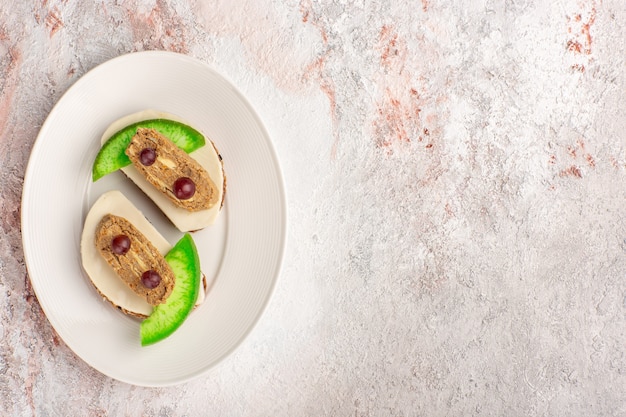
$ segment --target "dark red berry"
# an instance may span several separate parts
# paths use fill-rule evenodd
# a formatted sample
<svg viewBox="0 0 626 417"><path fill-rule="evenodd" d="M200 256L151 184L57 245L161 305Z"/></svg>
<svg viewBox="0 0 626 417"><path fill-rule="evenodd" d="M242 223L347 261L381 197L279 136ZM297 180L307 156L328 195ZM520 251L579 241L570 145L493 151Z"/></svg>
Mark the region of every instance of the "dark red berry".
<svg viewBox="0 0 626 417"><path fill-rule="evenodd" d="M156 153L155 149L151 148L144 148L140 153L140 162L145 166L149 166L153 164L155 162L156 158Z"/></svg>
<svg viewBox="0 0 626 417"><path fill-rule="evenodd" d="M177 198L181 200L186 200L190 198L195 194L196 188L195 183L190 178L186 177L181 177L175 181L174 186L174 193Z"/></svg>
<svg viewBox="0 0 626 417"><path fill-rule="evenodd" d="M157 287L160 283L161 281L161 277L156 271L152 270L147 270L149 271L146 271L142 274L141 281L144 286L149 289L153 289Z"/></svg>
<svg viewBox="0 0 626 417"><path fill-rule="evenodd" d="M128 236L120 234L114 237L111 242L111 251L115 254L119 255L123 255L127 253L130 248L131 242Z"/></svg>

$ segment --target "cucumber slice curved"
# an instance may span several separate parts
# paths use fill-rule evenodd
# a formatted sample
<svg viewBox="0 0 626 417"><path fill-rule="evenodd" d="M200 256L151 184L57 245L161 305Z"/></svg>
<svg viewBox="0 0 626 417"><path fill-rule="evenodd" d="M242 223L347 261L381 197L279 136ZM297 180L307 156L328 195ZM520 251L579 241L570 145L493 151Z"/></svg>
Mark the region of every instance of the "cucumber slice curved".
<svg viewBox="0 0 626 417"><path fill-rule="evenodd" d="M164 304L155 306L151 315L142 322L140 327L141 345L145 346L153 344L166 338L182 325L195 305L198 296L201 274L199 258L195 244L190 234L186 233L166 255L165 259L171 267L176 278L174 289Z"/></svg>
<svg viewBox="0 0 626 417"><path fill-rule="evenodd" d="M165 119L152 119L134 123L120 130L114 134L104 143L95 159L92 170L92 180L95 181L108 174L131 164L131 161L125 153L127 147L138 128L152 128L158 131L168 138L181 149L187 153L194 151L205 145L205 138L199 131L185 124L176 121Z"/></svg>

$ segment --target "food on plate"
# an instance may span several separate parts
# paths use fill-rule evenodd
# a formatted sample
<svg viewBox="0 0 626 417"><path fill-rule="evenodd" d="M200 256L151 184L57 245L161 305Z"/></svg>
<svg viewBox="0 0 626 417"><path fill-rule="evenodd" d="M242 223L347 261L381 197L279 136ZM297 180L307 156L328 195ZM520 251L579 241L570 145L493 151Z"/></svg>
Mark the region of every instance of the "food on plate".
<svg viewBox="0 0 626 417"><path fill-rule="evenodd" d="M194 307L203 302L206 289L196 248L191 237L187 232L173 247L120 191L114 190L105 193L93 204L86 217L81 238L81 255L83 267L94 286L101 296L124 313L144 319L141 325L141 343L145 346L162 340L174 332L186 319ZM140 250L148 253L137 254Z"/></svg>
<svg viewBox="0 0 626 417"><path fill-rule="evenodd" d="M145 299L147 303L154 306L164 303L171 293L175 283L175 275L163 256L156 248L133 224L123 217L107 213L100 221L96 227L95 244L100 254L119 277L134 293Z"/></svg>
<svg viewBox="0 0 626 417"><path fill-rule="evenodd" d="M206 138L198 131L171 114L149 110L145 110L125 117L111 124L101 138L102 146L95 159L92 171L92 177L94 181L119 169L138 186L161 210L180 231L185 232L198 230L213 224L217 218L223 205L226 185L222 159L213 142Z"/></svg>
<svg viewBox="0 0 626 417"><path fill-rule="evenodd" d="M178 147L188 154L204 146L206 142L204 137L201 133L190 126L176 120L170 115L149 111L143 111L120 119L109 126L102 139L102 146L94 162L92 169L92 179L95 181L106 175L131 164L130 158L126 155L125 150L135 134L138 128L150 128L155 129L165 135Z"/></svg>
<svg viewBox="0 0 626 417"><path fill-rule="evenodd" d="M164 257L175 272L176 276L176 284L172 293L164 303L156 306L150 316L141 323L141 342L142 346L150 345L164 339L170 335L181 325L192 310L197 296L201 272L199 259L194 242L189 234L185 234L174 247Z"/></svg>
<svg viewBox="0 0 626 417"><path fill-rule="evenodd" d="M215 185L207 172L197 161L190 157L156 129L138 128L125 152L135 167L149 183L162 192L175 206L180 207L192 212L209 209L217 203L218 192Z"/></svg>

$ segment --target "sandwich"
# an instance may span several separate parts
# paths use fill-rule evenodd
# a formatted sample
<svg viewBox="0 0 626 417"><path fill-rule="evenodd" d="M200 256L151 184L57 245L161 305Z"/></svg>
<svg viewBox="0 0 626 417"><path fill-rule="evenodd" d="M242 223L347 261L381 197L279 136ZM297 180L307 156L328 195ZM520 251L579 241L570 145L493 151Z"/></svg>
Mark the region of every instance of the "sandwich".
<svg viewBox="0 0 626 417"><path fill-rule="evenodd" d="M223 207L226 188L226 184L222 158L213 142L198 131L174 115L152 110L146 110L122 118L111 124L104 133L101 139L102 146L95 159L92 171L93 182L119 169L140 188L161 210L181 232L190 232L202 229L214 223Z"/></svg>
<svg viewBox="0 0 626 417"><path fill-rule="evenodd" d="M189 233L185 233L179 241L171 245L130 201L120 191L114 190L102 194L89 210L84 223L81 239L81 258L83 267L91 282L102 298L124 313L142 320L140 332L142 346L150 345L166 338L179 328L194 308L205 300L206 282L200 268L200 261L194 241Z"/></svg>
<svg viewBox="0 0 626 417"><path fill-rule="evenodd" d="M178 242L172 243L165 239L132 203L119 190L109 191L100 196L90 209L85 220L81 238L81 255L83 267L97 292L113 306L128 315L141 319L141 344L145 346L158 342L170 336L187 318L193 308L205 301L206 279L201 272L199 256L193 239L190 233L205 228L215 222L223 206L226 186L222 158L213 142L193 127L171 114L148 110L124 117L111 124L101 138L101 147L94 161L92 172L93 182L119 169L148 196L183 234Z"/></svg>

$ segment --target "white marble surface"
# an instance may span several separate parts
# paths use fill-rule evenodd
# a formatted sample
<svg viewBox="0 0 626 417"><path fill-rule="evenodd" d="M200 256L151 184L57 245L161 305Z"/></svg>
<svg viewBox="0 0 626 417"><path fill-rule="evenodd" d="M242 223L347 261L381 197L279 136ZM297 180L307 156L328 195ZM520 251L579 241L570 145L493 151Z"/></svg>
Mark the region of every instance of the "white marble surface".
<svg viewBox="0 0 626 417"><path fill-rule="evenodd" d="M307 416L626 416L626 127L626 4L620 0L328 1L76 0L3 1L0 5L0 392L0 414L10 416ZM184 385L165 388L138 388L104 377L79 359L55 334L34 296L24 263L20 231L20 200L26 162L40 126L61 95L86 71L122 53L154 49L175 51L199 58L220 71L245 94L265 122L281 162L288 196L289 230L282 272L273 298L263 318L245 343L214 370Z"/></svg>

